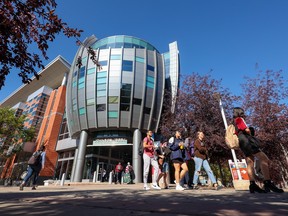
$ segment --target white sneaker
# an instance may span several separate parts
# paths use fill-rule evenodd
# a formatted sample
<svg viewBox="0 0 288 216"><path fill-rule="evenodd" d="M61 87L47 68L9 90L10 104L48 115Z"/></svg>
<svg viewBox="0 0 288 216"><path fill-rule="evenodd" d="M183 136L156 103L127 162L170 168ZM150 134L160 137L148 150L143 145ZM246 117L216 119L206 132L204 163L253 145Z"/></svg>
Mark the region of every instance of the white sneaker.
<svg viewBox="0 0 288 216"><path fill-rule="evenodd" d="M152 184L151 188L152 187L154 189L161 190L161 186L160 188L157 184Z"/></svg>
<svg viewBox="0 0 288 216"><path fill-rule="evenodd" d="M182 185L177 185L176 188L176 190L183 191L186 189L181 186Z"/></svg>
<svg viewBox="0 0 288 216"><path fill-rule="evenodd" d="M144 190L151 190L149 189L151 188L146 185L144 185Z"/></svg>

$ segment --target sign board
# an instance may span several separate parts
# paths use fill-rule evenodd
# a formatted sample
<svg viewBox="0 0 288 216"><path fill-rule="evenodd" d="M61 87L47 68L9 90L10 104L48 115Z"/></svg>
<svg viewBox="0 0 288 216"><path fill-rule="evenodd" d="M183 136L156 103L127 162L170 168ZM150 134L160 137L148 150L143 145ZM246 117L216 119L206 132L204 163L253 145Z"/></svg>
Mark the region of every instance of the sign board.
<svg viewBox="0 0 288 216"><path fill-rule="evenodd" d="M249 178L247 170L247 164L245 159L240 160L242 161L237 161L239 169L241 174L242 180L249 180ZM236 167L235 164L232 160L228 160L229 166L233 179L234 180L239 180L239 176L238 178Z"/></svg>
<svg viewBox="0 0 288 216"><path fill-rule="evenodd" d="M92 145L87 145L90 146L115 146L128 145L132 145L134 144L129 144L126 139L96 139L98 140L94 140Z"/></svg>

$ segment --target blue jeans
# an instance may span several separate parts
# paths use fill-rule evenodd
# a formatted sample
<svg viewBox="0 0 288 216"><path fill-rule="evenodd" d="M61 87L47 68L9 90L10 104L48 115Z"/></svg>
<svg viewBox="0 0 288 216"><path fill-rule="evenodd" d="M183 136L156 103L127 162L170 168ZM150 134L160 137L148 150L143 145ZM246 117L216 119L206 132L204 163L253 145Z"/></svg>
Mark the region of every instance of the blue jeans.
<svg viewBox="0 0 288 216"><path fill-rule="evenodd" d="M199 173L201 169L202 165L204 169L212 183L213 184L217 183L216 182L216 180L212 170L211 169L209 164L207 160L204 160L195 156L194 158L195 164L195 169L193 181L193 184L196 185L198 184Z"/></svg>
<svg viewBox="0 0 288 216"><path fill-rule="evenodd" d="M33 183L33 185L37 185L36 184L38 177L40 171L39 168L35 168L31 166L28 167L28 172L27 174L23 180L24 185L26 184L33 174L34 174Z"/></svg>

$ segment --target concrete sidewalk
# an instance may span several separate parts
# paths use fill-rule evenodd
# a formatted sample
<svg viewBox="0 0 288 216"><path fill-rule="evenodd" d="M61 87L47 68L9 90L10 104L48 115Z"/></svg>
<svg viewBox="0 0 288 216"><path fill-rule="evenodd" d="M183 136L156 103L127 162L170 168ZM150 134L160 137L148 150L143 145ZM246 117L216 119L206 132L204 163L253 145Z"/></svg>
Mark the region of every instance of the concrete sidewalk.
<svg viewBox="0 0 288 216"><path fill-rule="evenodd" d="M71 183L69 187L66 183L63 187L58 185L40 186L35 191L28 187L24 188L24 191L19 191L19 187L0 187L0 215L56 215L76 216L83 215L107 215L111 216L126 215L148 215L153 216L160 215L164 216L177 215L238 215L236 216L253 215L269 216L276 215L288 215L288 191L282 194L271 193L265 194L251 194L247 191L236 191L232 188L224 188L218 191L207 188L196 190L175 191L175 185L171 185L170 189L155 190L143 191L143 184L126 185L128 184L117 185L104 183L82 183L73 184Z"/></svg>

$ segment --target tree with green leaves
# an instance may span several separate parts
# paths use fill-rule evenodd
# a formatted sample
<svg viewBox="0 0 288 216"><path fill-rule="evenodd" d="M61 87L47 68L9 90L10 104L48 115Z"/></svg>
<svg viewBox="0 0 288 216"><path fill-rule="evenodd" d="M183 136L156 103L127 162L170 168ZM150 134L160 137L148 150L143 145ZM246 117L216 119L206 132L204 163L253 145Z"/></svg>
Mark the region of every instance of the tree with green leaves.
<svg viewBox="0 0 288 216"><path fill-rule="evenodd" d="M82 31L77 29L70 28L55 12L57 5L55 0L1 0L0 3L0 66L0 89L4 86L6 77L10 72L13 67L20 69L19 75L22 79L22 83L29 83L31 80L29 75L33 75L39 80L39 76L34 68L44 69L44 66L40 56L41 56L48 60L47 51L49 47L48 43L54 41L56 35L62 33L68 38L72 37L76 38L77 44L81 43L78 39ZM95 52L89 48L86 50L91 54L91 58L95 59ZM39 53L30 51L28 48L34 46L38 48Z"/></svg>
<svg viewBox="0 0 288 216"><path fill-rule="evenodd" d="M288 177L288 159L287 155L288 151L288 104L287 100L288 96L288 89L287 80L284 79L283 75L284 71L276 71L269 70L265 71L258 71L255 78L250 77L246 78L246 82L243 86L244 95L243 98L243 107L247 116L246 120L249 125L254 127L256 131L256 135L261 141L261 148L267 155L271 161L271 175L275 182L287 181Z"/></svg>
<svg viewBox="0 0 288 216"><path fill-rule="evenodd" d="M26 128L24 127L24 123L26 116L24 115L19 116L15 116L15 110L7 108L0 108L0 157L3 158L7 158L18 152L22 150L22 146L24 142L30 141L33 140L34 136L35 136L35 132L34 128Z"/></svg>

